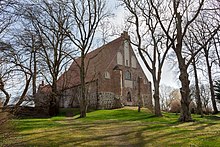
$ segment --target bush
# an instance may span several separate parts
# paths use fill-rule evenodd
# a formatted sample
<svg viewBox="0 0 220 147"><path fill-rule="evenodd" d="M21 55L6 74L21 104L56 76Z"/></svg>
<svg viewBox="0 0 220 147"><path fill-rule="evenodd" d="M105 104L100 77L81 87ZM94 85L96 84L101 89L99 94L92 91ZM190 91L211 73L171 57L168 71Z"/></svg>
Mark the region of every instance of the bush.
<svg viewBox="0 0 220 147"><path fill-rule="evenodd" d="M175 113L180 113L181 107L181 105L180 100L173 100L170 105L170 112Z"/></svg>

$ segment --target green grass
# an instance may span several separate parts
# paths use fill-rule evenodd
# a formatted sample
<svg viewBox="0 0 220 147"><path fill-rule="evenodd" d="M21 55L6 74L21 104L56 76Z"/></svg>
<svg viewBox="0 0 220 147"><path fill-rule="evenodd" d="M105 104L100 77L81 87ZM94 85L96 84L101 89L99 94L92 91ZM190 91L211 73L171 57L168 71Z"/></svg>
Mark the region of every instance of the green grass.
<svg viewBox="0 0 220 147"><path fill-rule="evenodd" d="M123 109L109 110L101 110L89 112L86 118L82 118L78 119L78 111L74 110L75 117L65 117L66 110L62 110L60 116L44 119L16 119L11 122L15 126L14 130L16 131L5 140L3 141L0 140L0 146L163 146L196 146L220 146L220 115L210 116L206 116L202 119L197 115L192 115L196 122L180 123L177 121L178 115L170 113L163 113L164 117L158 118L145 109L138 113L136 108L121 108Z"/></svg>

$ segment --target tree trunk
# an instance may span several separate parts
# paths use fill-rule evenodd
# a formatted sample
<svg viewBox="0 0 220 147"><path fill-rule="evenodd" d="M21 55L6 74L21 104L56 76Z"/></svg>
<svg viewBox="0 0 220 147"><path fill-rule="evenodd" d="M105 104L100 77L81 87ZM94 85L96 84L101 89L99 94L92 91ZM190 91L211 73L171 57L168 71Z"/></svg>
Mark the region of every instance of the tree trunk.
<svg viewBox="0 0 220 147"><path fill-rule="evenodd" d="M212 78L211 71L211 66L208 66L208 74L210 87L211 99L213 107L213 111L214 109L213 114L217 114L218 112L218 111L215 98L214 89Z"/></svg>
<svg viewBox="0 0 220 147"><path fill-rule="evenodd" d="M23 102L28 90L30 83L32 77L30 75L29 79L27 79L25 87L21 96L19 100L16 104L16 107L19 107L22 103Z"/></svg>
<svg viewBox="0 0 220 147"><path fill-rule="evenodd" d="M80 109L80 118L82 118L86 117L87 109L86 105L82 105Z"/></svg>
<svg viewBox="0 0 220 147"><path fill-rule="evenodd" d="M80 117L82 118L86 117L87 107L86 95L85 92L86 92L85 88L86 90L85 85L86 87L85 82L85 69L84 60L85 58L84 53L82 50L81 56L81 60L80 75L81 85L80 90L80 94L81 92L80 97L81 95L80 100Z"/></svg>
<svg viewBox="0 0 220 147"><path fill-rule="evenodd" d="M2 78L0 75L0 89L4 94L6 97L6 99L3 105L3 107L7 106L8 103L10 99L10 95L9 94L5 89L5 86Z"/></svg>
<svg viewBox="0 0 220 147"><path fill-rule="evenodd" d="M35 97L37 89L36 83L37 73L37 65L36 61L37 63L36 58L36 51L34 51L33 54L33 58L34 62L33 60L34 68L32 82L33 89L33 93L32 93L34 97Z"/></svg>
<svg viewBox="0 0 220 147"><path fill-rule="evenodd" d="M179 119L179 121L183 122L187 122L192 121L190 109L189 108L190 100L189 96L190 92L189 86L190 82L188 79L188 75L186 66L182 60L182 62L180 61L181 65L180 63L180 74L179 78L181 82L182 86L182 88L180 88L181 98L181 113Z"/></svg>
<svg viewBox="0 0 220 147"><path fill-rule="evenodd" d="M155 103L155 115L159 117L163 116L162 115L160 107L159 92L159 82L156 80L154 83L154 95L153 95Z"/></svg>
<svg viewBox="0 0 220 147"><path fill-rule="evenodd" d="M180 73L179 79L180 79L182 86L180 89L181 97L181 113L179 119L179 121L184 122L192 121L191 114L189 108L190 100L189 95L190 91L189 86L190 82L188 78L187 67L186 63L185 62L185 58L183 58L182 53L182 34L183 36L182 31L182 22L180 13L177 13L177 8L176 10L177 24L176 29L177 27L177 43L175 48L174 46L174 51L176 54L178 61Z"/></svg>
<svg viewBox="0 0 220 147"><path fill-rule="evenodd" d="M49 115L51 116L55 116L59 114L59 99L57 89L56 80L57 82L56 77L53 81L52 88L52 92L50 96L50 100L49 111Z"/></svg>
<svg viewBox="0 0 220 147"><path fill-rule="evenodd" d="M5 94L6 98L6 99L3 106L5 107L5 105L6 107L10 99L10 96L8 92L7 92L4 88L0 90Z"/></svg>
<svg viewBox="0 0 220 147"><path fill-rule="evenodd" d="M52 92L50 96L49 110L49 114L51 117L56 115L56 98L54 97L56 97L54 93Z"/></svg>
<svg viewBox="0 0 220 147"><path fill-rule="evenodd" d="M208 50L207 51L204 47L204 50L206 61L208 73L209 83L210 88L211 98L213 109L214 110L213 113L216 114L218 113L218 110L216 104L214 90L213 82L212 78L212 74L211 67L209 63Z"/></svg>
<svg viewBox="0 0 220 147"><path fill-rule="evenodd" d="M200 91L198 82L198 78L196 66L195 57L192 62L194 71L195 80L196 94L197 109L197 114L200 114L203 118L202 104L200 95Z"/></svg>

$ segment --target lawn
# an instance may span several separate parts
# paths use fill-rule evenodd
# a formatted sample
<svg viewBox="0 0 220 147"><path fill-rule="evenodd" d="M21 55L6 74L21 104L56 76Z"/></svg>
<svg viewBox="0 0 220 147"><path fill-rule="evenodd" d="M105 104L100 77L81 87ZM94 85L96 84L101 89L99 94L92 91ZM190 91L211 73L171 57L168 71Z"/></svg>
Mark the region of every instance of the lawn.
<svg viewBox="0 0 220 147"><path fill-rule="evenodd" d="M124 107L126 108L111 110L101 110L90 112L88 113L86 118L77 119L78 115L71 117L59 116L51 118L37 119L16 119L10 122L14 125L14 133L4 139L0 138L0 146L188 146L220 146L220 115L210 116L206 116L202 119L197 115L192 115L196 122L180 123L177 121L178 115L170 113L164 113L164 117L159 118L155 117L146 109L139 113L138 113L136 108L132 108Z"/></svg>

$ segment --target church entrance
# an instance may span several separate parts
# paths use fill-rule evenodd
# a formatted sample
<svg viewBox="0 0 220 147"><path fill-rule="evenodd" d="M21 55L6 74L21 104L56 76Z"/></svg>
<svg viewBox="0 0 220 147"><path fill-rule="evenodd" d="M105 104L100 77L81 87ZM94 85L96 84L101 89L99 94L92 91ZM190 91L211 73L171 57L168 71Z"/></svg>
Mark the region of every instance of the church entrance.
<svg viewBox="0 0 220 147"><path fill-rule="evenodd" d="M131 102L132 101L131 98L131 93L129 91L127 94L127 102Z"/></svg>

